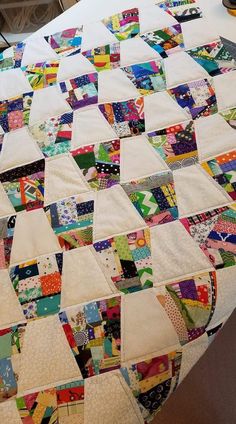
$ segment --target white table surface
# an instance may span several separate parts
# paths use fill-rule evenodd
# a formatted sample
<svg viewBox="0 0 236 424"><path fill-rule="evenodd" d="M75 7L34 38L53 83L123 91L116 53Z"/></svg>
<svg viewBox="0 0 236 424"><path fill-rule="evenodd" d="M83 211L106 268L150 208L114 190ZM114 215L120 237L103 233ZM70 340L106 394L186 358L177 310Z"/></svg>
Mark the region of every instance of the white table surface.
<svg viewBox="0 0 236 424"><path fill-rule="evenodd" d="M41 34L46 35L71 27L87 23L95 22L114 13L116 13L126 8L135 7L146 7L154 4L154 0L81 0L80 2L72 7L49 23L28 37L27 39L33 38ZM229 15L226 9L222 5L222 0L198 0L198 3L202 10L207 21L207 25L211 25L215 32L224 37L236 42L236 17Z"/></svg>

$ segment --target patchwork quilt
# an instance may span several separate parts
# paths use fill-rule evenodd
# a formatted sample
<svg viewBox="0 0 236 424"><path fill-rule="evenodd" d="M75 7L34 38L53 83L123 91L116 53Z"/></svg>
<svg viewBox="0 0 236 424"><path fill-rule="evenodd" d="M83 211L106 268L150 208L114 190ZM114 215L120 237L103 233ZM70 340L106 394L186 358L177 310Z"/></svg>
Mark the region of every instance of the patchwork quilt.
<svg viewBox="0 0 236 424"><path fill-rule="evenodd" d="M15 46L0 57L0 424L148 424L207 348L235 307L236 280L236 62L214 31L209 31L208 24L195 0L136 2L127 0L108 8L109 12L95 21L80 22L79 9L83 2L77 6L78 24L51 34L42 32Z"/></svg>

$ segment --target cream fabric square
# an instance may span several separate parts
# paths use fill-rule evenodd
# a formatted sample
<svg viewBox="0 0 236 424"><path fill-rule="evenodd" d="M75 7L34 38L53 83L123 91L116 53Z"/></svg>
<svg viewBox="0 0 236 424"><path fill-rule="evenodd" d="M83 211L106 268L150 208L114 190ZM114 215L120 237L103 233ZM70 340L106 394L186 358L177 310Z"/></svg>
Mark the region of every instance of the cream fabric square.
<svg viewBox="0 0 236 424"><path fill-rule="evenodd" d="M140 32L142 33L154 30L158 30L169 27L178 23L174 17L155 5L154 5L150 7L142 7L139 9L140 23Z"/></svg>
<svg viewBox="0 0 236 424"><path fill-rule="evenodd" d="M209 76L208 72L193 59L185 52L178 52L169 56L168 58L164 59L164 66L166 75L167 89L178 85L184 83L191 81L205 78Z"/></svg>
<svg viewBox="0 0 236 424"><path fill-rule="evenodd" d="M154 289L147 289L142 291L130 294L122 298L122 335L123 339L122 346L122 361L130 361L137 362L147 355L160 354L168 352L178 346L179 346L179 342L177 334L172 324L160 303L158 302Z"/></svg>
<svg viewBox="0 0 236 424"><path fill-rule="evenodd" d="M121 42L120 47L120 67L131 65L137 63L141 63L152 60L158 60L162 59L160 55L152 48L140 37L136 37L134 38L128 39Z"/></svg>
<svg viewBox="0 0 236 424"><path fill-rule="evenodd" d="M140 216L124 191L119 184L108 189L102 190L96 193L95 209L94 216L94 232L93 230L94 242L99 241L118 234L127 233L146 227L144 220Z"/></svg>
<svg viewBox="0 0 236 424"><path fill-rule="evenodd" d="M187 375L192 368L198 361L205 352L208 347L208 337L206 333L203 334L203 335L189 343L183 346L181 366L180 371L179 382L180 384Z"/></svg>
<svg viewBox="0 0 236 424"><path fill-rule="evenodd" d="M169 167L165 163L162 159L155 151L150 145L146 137L141 135L121 140L121 183L131 181L137 179L160 172L166 171L170 171Z"/></svg>
<svg viewBox="0 0 236 424"><path fill-rule="evenodd" d="M59 63L59 68L57 76L57 81L62 81L76 77L82 75L89 73L95 72L96 70L94 66L80 53L81 54L76 54L74 55L61 58L60 62Z"/></svg>
<svg viewBox="0 0 236 424"><path fill-rule="evenodd" d="M94 423L99 424L141 424L144 422L140 411L127 384L119 372L110 372L108 373L99 375L85 380L84 424L90 424Z"/></svg>
<svg viewBox="0 0 236 424"><path fill-rule="evenodd" d="M182 168L174 171L174 178L178 209L180 217L183 217L202 212L229 204L232 200L222 188L198 165L191 165L190 167Z"/></svg>
<svg viewBox="0 0 236 424"><path fill-rule="evenodd" d="M57 156L51 158L45 162L45 191L44 202L45 206L58 200L78 194L86 192L90 190L90 188L87 184L74 160L73 160L69 154L65 155Z"/></svg>
<svg viewBox="0 0 236 424"><path fill-rule="evenodd" d="M1 72L0 73L0 100L5 100L10 98L27 92L31 92L32 88L24 74L20 68L15 68L17 69L12 69L7 71Z"/></svg>
<svg viewBox="0 0 236 424"><path fill-rule="evenodd" d="M42 208L30 212L24 211L17 214L10 261L11 265L26 261L27 260L32 259L38 256L61 251L57 238L54 233Z"/></svg>
<svg viewBox="0 0 236 424"><path fill-rule="evenodd" d="M210 158L234 149L236 145L236 133L234 129L228 124L222 116L218 114L214 114L214 115L207 117L202 118L195 121L195 126L196 134L199 156L199 161L204 161Z"/></svg>
<svg viewBox="0 0 236 424"><path fill-rule="evenodd" d="M33 125L35 123L39 121L43 121L51 117L55 116L60 115L66 112L71 111L71 109L66 101L61 94L57 86L51 86L40 90L36 90L34 93L30 114L29 125Z"/></svg>
<svg viewBox="0 0 236 424"><path fill-rule="evenodd" d="M24 66L42 62L48 60L54 60L58 58L57 54L55 52L46 41L43 37L37 37L27 40L25 47L22 61L21 65Z"/></svg>
<svg viewBox="0 0 236 424"><path fill-rule="evenodd" d="M236 107L236 71L233 71L214 77L214 83L216 95L218 106L218 110L221 111L228 108Z"/></svg>
<svg viewBox="0 0 236 424"><path fill-rule="evenodd" d="M114 139L117 139L117 135L112 129L97 107L86 110L78 111L74 112L74 117L72 129L72 149L80 146L87 145L98 142L102 141L106 141Z"/></svg>
<svg viewBox="0 0 236 424"><path fill-rule="evenodd" d="M3 424L22 424L22 422L18 411L17 408L15 399L11 399L13 400L8 400L4 402L0 403L0 422Z"/></svg>
<svg viewBox="0 0 236 424"><path fill-rule="evenodd" d="M4 135L3 145L0 157L0 172L20 166L24 164L36 161L44 157L38 147L36 143L30 133L27 127L25 127L9 132Z"/></svg>
<svg viewBox="0 0 236 424"><path fill-rule="evenodd" d="M65 336L57 315L29 322L27 325L24 337L24 341L22 350L18 384L18 393L21 394L27 391L36 391L42 388L52 387L58 385L81 378L80 372Z"/></svg>
<svg viewBox="0 0 236 424"><path fill-rule="evenodd" d="M108 102L119 101L139 97L140 95L138 91L135 87L133 83L127 78L124 72L120 69L112 69L105 72L99 72L98 77L98 88L99 86L98 94L98 98L100 103L104 103Z"/></svg>
<svg viewBox="0 0 236 424"><path fill-rule="evenodd" d="M93 247L87 247L72 250L64 253L63 258L62 288L61 299L61 309L84 302L89 302L99 298L111 295L115 291L113 282L110 279L110 285L96 259L96 254Z"/></svg>
<svg viewBox="0 0 236 424"><path fill-rule="evenodd" d="M112 43L117 42L117 40L115 36L110 32L102 22L96 22L95 20L95 22L84 24L83 29L83 33L81 50L82 52L87 50L90 49L106 45Z"/></svg>
<svg viewBox="0 0 236 424"><path fill-rule="evenodd" d="M184 38L185 50L200 46L214 41L219 39L219 35L214 29L207 18L204 18L192 20L181 24L182 29Z"/></svg>
<svg viewBox="0 0 236 424"><path fill-rule="evenodd" d="M167 92L159 92L145 97L144 96L145 115L145 123L146 131L150 131L163 128L177 123L182 122L189 118L189 116L171 97Z"/></svg>
<svg viewBox="0 0 236 424"><path fill-rule="evenodd" d="M14 215L15 213L15 211L11 203L8 198L6 193L1 183L0 184L0 218L10 215Z"/></svg>
<svg viewBox="0 0 236 424"><path fill-rule="evenodd" d="M10 327L13 323L24 322L25 320L23 313L17 298L14 290L7 270L0 270L1 293L0 300L0 329L3 328Z"/></svg>
<svg viewBox="0 0 236 424"><path fill-rule="evenodd" d="M178 220L167 224L157 226L151 228L151 235L152 255L153 265L154 285L157 285L169 282L173 282L184 276L191 276L212 269L211 264L205 255L197 244L187 232L182 224Z"/></svg>

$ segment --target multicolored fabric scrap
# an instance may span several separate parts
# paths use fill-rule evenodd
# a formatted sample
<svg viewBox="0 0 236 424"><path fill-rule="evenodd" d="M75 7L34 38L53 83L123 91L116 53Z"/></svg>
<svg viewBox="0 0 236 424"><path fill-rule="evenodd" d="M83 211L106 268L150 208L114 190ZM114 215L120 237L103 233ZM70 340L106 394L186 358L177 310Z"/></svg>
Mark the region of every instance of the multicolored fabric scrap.
<svg viewBox="0 0 236 424"><path fill-rule="evenodd" d="M106 18L102 21L104 24L119 41L125 40L134 37L139 34L140 29L139 20L139 12L138 8L132 8Z"/></svg>
<svg viewBox="0 0 236 424"><path fill-rule="evenodd" d="M87 51L82 52L82 53L95 67L97 71L116 69L120 66L120 43L112 43L114 44L109 44L104 46L91 49Z"/></svg>
<svg viewBox="0 0 236 424"><path fill-rule="evenodd" d="M235 204L229 207L221 208L194 216L188 218L182 219L182 223L193 238L197 242L212 264L217 269L236 265L236 209Z"/></svg>
<svg viewBox="0 0 236 424"><path fill-rule="evenodd" d="M42 159L35 162L12 169L4 172L0 174L0 180L7 195L13 206L17 212L24 210L30 211L31 210L43 207L44 197L44 179L45 161L46 160Z"/></svg>
<svg viewBox="0 0 236 424"><path fill-rule="evenodd" d="M220 114L231 127L236 130L236 108L231 108L233 109L228 109L227 111L221 112L220 113Z"/></svg>
<svg viewBox="0 0 236 424"><path fill-rule="evenodd" d="M98 75L95 71L95 73L88 74L64 81L59 83L59 86L62 93L63 97L68 103L73 110L93 104L96 104L98 101Z"/></svg>
<svg viewBox="0 0 236 424"><path fill-rule="evenodd" d="M18 368L19 364L18 358L21 352L22 345L25 328L25 324L20 324L15 326L1 330L0 331L0 403L8 399L13 396L17 394L17 381L19 370Z"/></svg>
<svg viewBox="0 0 236 424"><path fill-rule="evenodd" d="M126 75L135 86L141 95L146 95L151 94L155 92L162 91L166 89L166 83L164 70L161 62L157 61L151 61L147 62L133 65L122 68Z"/></svg>
<svg viewBox="0 0 236 424"><path fill-rule="evenodd" d="M187 51L188 54L212 76L216 76L236 69L236 62L228 50L226 49L221 41L215 41L217 42L210 43Z"/></svg>
<svg viewBox="0 0 236 424"><path fill-rule="evenodd" d="M143 96L139 98L121 102L107 103L99 105L100 110L119 138L139 135L145 131L144 108L144 101Z"/></svg>
<svg viewBox="0 0 236 424"><path fill-rule="evenodd" d="M145 422L151 422L156 413L161 407L168 397L175 389L178 383L182 357L182 353L179 351L173 351L168 354L157 357L154 357L148 360L133 364L121 369L121 372L124 378L131 389L133 394L136 398Z"/></svg>
<svg viewBox="0 0 236 424"><path fill-rule="evenodd" d="M79 53L81 49L82 35L82 27L78 28L72 28L64 30L60 32L55 33L55 34L44 37L54 51L60 56L70 56Z"/></svg>
<svg viewBox="0 0 236 424"><path fill-rule="evenodd" d="M120 139L110 141L79 148L71 152L72 155L75 161L81 170L87 181L90 185L92 189L98 190L112 187L114 185L119 183L120 177Z"/></svg>
<svg viewBox="0 0 236 424"><path fill-rule="evenodd" d="M203 163L201 165L228 194L236 202L236 150L233 151L219 156L218 156Z"/></svg>
<svg viewBox="0 0 236 424"><path fill-rule="evenodd" d="M122 185L129 198L148 226L153 226L159 224L167 223L177 219L178 217L178 211L174 186L173 176L172 172L163 172L156 175L154 175L130 182Z"/></svg>
<svg viewBox="0 0 236 424"><path fill-rule="evenodd" d="M188 114L192 119L196 119L202 116L206 117L218 112L215 91L213 87L207 79L200 80L195 81L180 85L174 88L168 90L169 93L173 98Z"/></svg>
<svg viewBox="0 0 236 424"><path fill-rule="evenodd" d="M161 302L175 329L182 345L199 337L204 333L211 320L215 308L216 298L216 273L213 271L199 274L165 285L165 295L157 295L158 300Z"/></svg>
<svg viewBox="0 0 236 424"><path fill-rule="evenodd" d="M39 392L33 393L16 398L16 404L23 424L36 424L43 423L54 424L68 417L72 419L76 418L78 423L79 424L83 422L84 392L84 380L80 380L74 382L48 389Z"/></svg>
<svg viewBox="0 0 236 424"><path fill-rule="evenodd" d="M59 67L59 61L47 61L49 62L44 62L26 66L22 68L22 69L30 84L33 90L41 89L50 86L55 85L57 81L57 75Z"/></svg>
<svg viewBox="0 0 236 424"><path fill-rule="evenodd" d="M171 15L180 23L181 23L193 20L193 19L197 19L202 17L202 12L200 8L196 5L196 1L194 0L167 0L163 1L161 0L157 0L157 5L165 11Z"/></svg>
<svg viewBox="0 0 236 424"><path fill-rule="evenodd" d="M116 369L120 368L121 330L120 318L121 312L121 297L118 296L89 303L85 305L81 305L70 308L65 311L60 313L59 317L70 347L71 348L84 379L85 378Z"/></svg>
<svg viewBox="0 0 236 424"><path fill-rule="evenodd" d="M7 99L9 100L0 101L0 124L4 132L8 132L17 128L21 128L29 123L30 110L31 108L33 97L34 92L29 92L13 98Z"/></svg>
<svg viewBox="0 0 236 424"><path fill-rule="evenodd" d="M30 132L37 143L44 156L48 157L68 152L71 147L72 132L73 116L73 112L69 113L64 114L33 125L28 127Z"/></svg>
<svg viewBox="0 0 236 424"><path fill-rule="evenodd" d="M94 201L92 200L81 202L79 196L73 196L66 199L64 199L45 207L46 214L51 226L58 238L60 245L64 250L68 250L79 247L92 244L93 238L92 232L93 227L93 223Z"/></svg>
<svg viewBox="0 0 236 424"><path fill-rule="evenodd" d="M17 265L10 268L9 273L13 286L23 310L26 319L31 319L51 315L59 312L60 307L61 277L63 262L63 257L61 252L40 257Z"/></svg>
<svg viewBox="0 0 236 424"><path fill-rule="evenodd" d="M157 30L144 33L146 34L141 34L141 38L151 47L158 53L159 53L162 58L167 58L169 55L182 50L184 47L184 43L182 31L180 23L169 27L165 28L161 30Z"/></svg>
<svg viewBox="0 0 236 424"><path fill-rule="evenodd" d="M21 65L23 55L25 47L25 43L24 42L20 42L13 46L13 56L8 58L4 58L1 52L0 57L0 71L4 71L15 68L19 68Z"/></svg>
<svg viewBox="0 0 236 424"><path fill-rule="evenodd" d="M192 165L198 161L198 154L195 131L194 125L193 121L183 123L179 124L166 128L148 133L148 138L151 145L157 152L172 170L187 166Z"/></svg>
<svg viewBox="0 0 236 424"><path fill-rule="evenodd" d="M16 215L0 218L0 270L8 268L10 261L10 257L13 240L14 231L16 219Z"/></svg>
<svg viewBox="0 0 236 424"><path fill-rule="evenodd" d="M130 293L151 287L153 284L153 278L150 235L150 231L147 227L146 229L124 235L115 236L107 240L101 241L94 244L94 248L99 255L100 260L105 272L111 279L117 289L125 293Z"/></svg>

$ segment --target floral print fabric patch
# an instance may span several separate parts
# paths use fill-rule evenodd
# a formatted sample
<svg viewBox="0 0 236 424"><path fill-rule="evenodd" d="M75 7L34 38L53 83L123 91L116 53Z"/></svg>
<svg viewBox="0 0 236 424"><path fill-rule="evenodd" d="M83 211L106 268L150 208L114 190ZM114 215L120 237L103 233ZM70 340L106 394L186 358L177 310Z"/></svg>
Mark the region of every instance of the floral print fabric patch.
<svg viewBox="0 0 236 424"><path fill-rule="evenodd" d="M198 154L194 124L193 120L188 122L179 124L160 130L154 131L148 134L148 138L151 145L157 152L172 170L180 168L184 166L192 165L198 161Z"/></svg>
<svg viewBox="0 0 236 424"><path fill-rule="evenodd" d="M105 25L111 32L120 41L132 38L139 34L140 27L139 26L139 11L137 8L133 8L121 12L121 13L116 14L102 20Z"/></svg>
<svg viewBox="0 0 236 424"><path fill-rule="evenodd" d="M138 135L145 131L144 108L144 101L143 96L139 98L134 100L130 100L121 102L107 103L98 106L100 110L117 135L120 138Z"/></svg>
<svg viewBox="0 0 236 424"><path fill-rule="evenodd" d="M119 139L88 146L83 147L71 152L73 157L92 189L98 190L112 187L114 185L119 183L120 177L120 140Z"/></svg>
<svg viewBox="0 0 236 424"><path fill-rule="evenodd" d="M66 311L59 314L59 317L70 347L75 357L77 363L84 378L90 377L105 372L120 368L121 330L120 331L121 300L120 296L102 300L89 303L83 306L82 305L71 308Z"/></svg>
<svg viewBox="0 0 236 424"><path fill-rule="evenodd" d="M171 172L162 172L162 173L124 184L123 187L129 197L130 200L143 218L148 226L151 226L170 222L178 218L178 211L174 186L173 176Z"/></svg>
<svg viewBox="0 0 236 424"><path fill-rule="evenodd" d="M193 19L197 19L202 17L202 11L197 5L195 0L168 0L164 1L158 0L156 4L160 7L165 11L171 15L180 23L181 23L193 20Z"/></svg>
<svg viewBox="0 0 236 424"><path fill-rule="evenodd" d="M61 200L46 207L45 208L46 215L49 221L51 226L58 238L60 245L64 250L68 250L79 247L92 244L92 235L93 221L94 203L93 201L79 202L79 198L73 196L66 199Z"/></svg>
<svg viewBox="0 0 236 424"><path fill-rule="evenodd" d="M10 268L10 276L13 286L23 310L26 319L31 319L51 315L59 312L60 306L61 278L63 259L62 253L57 253L51 255L43 256L23 263Z"/></svg>
<svg viewBox="0 0 236 424"><path fill-rule="evenodd" d="M0 270L8 268L10 261L10 257L13 240L14 231L16 219L16 215L12 215L14 216L5 217L0 219Z"/></svg>
<svg viewBox="0 0 236 424"><path fill-rule="evenodd" d="M202 116L209 116L217 112L217 107L215 91L213 87L207 79L204 79L180 85L174 88L168 90L168 91L175 101L176 100L180 107L184 109L192 119L196 119Z"/></svg>
<svg viewBox="0 0 236 424"><path fill-rule="evenodd" d="M65 99L73 110L93 104L96 104L98 101L98 73L93 73L81 76L59 83L59 86L64 99Z"/></svg>
<svg viewBox="0 0 236 424"><path fill-rule="evenodd" d="M129 66L122 68L126 75L135 86L141 95L147 95L156 92L165 90L166 86L166 83L164 71L162 64L158 61L151 61L145 63L137 64Z"/></svg>
<svg viewBox="0 0 236 424"><path fill-rule="evenodd" d="M94 244L94 248L98 254L104 270L111 279L117 289L125 293L130 293L151 287L153 286L152 269L151 247L150 238L150 233L149 229L145 229L125 235L115 236L109 239Z"/></svg>
<svg viewBox="0 0 236 424"><path fill-rule="evenodd" d="M0 174L0 180L7 195L13 206L17 212L24 210L28 210L26 211L43 207L44 197L44 175L45 163L44 159L10 170Z"/></svg>
<svg viewBox="0 0 236 424"><path fill-rule="evenodd" d="M8 132L23 127L29 123L30 110L31 108L33 97L33 92L29 92L13 98L7 99L9 100L0 101L0 124L4 132Z"/></svg>
<svg viewBox="0 0 236 424"><path fill-rule="evenodd" d="M184 44L182 30L180 24L177 24L170 27L159 30L154 31L145 33L146 34L141 34L141 38L151 47L158 53L159 53L162 58L167 58L169 55L182 50L184 48Z"/></svg>
<svg viewBox="0 0 236 424"><path fill-rule="evenodd" d="M24 72L33 90L41 89L50 86L55 85L57 81L57 75L59 67L59 61L53 61L51 62L44 62L26 66L22 69Z"/></svg>
<svg viewBox="0 0 236 424"><path fill-rule="evenodd" d="M120 66L120 44L118 43L112 43L114 44L109 44L104 46L91 49L82 53L95 67L97 71L116 69Z"/></svg>
<svg viewBox="0 0 236 424"><path fill-rule="evenodd" d="M51 47L58 55L62 57L65 56L70 56L79 53L81 49L82 35L82 27L78 28L73 28L64 30L60 32L55 33L55 34L44 37Z"/></svg>
<svg viewBox="0 0 236 424"><path fill-rule="evenodd" d="M3 71L15 68L19 68L21 65L23 55L25 47L25 43L23 42L19 42L21 43L18 43L12 47L13 51L13 56L8 58L3 58L2 53L0 55L0 71Z"/></svg>

